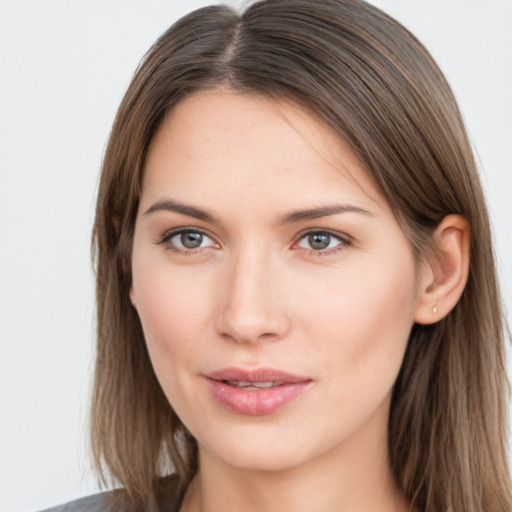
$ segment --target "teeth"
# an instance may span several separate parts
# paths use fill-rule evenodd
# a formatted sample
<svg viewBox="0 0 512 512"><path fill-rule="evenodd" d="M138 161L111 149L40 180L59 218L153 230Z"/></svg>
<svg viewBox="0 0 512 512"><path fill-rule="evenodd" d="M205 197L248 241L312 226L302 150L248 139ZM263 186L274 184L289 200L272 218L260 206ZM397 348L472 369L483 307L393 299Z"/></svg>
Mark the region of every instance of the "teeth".
<svg viewBox="0 0 512 512"><path fill-rule="evenodd" d="M278 386L282 384L283 383L275 382L259 382L257 383L252 383L253 386L259 388L268 388Z"/></svg>
<svg viewBox="0 0 512 512"><path fill-rule="evenodd" d="M274 387L279 386L283 384L282 382L276 382L272 381L264 382L253 382L245 381L229 380L225 382L231 386L243 388L256 389L262 389Z"/></svg>

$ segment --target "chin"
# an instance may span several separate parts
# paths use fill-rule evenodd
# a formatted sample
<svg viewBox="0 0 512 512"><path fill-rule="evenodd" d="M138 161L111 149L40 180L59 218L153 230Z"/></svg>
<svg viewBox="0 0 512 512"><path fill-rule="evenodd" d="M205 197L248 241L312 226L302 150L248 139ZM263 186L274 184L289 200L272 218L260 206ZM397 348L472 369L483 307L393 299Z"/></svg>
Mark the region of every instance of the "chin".
<svg viewBox="0 0 512 512"><path fill-rule="evenodd" d="M247 425L231 428L213 429L208 432L196 432L198 441L200 457L204 456L240 470L268 472L278 472L288 470L299 466L329 450L332 446L326 446L325 442L330 436L323 436L323 442L315 443L311 440L318 439L314 432L306 432L301 428L291 431L282 425L261 424L256 427Z"/></svg>
<svg viewBox="0 0 512 512"><path fill-rule="evenodd" d="M274 446L264 447L259 446L253 448L247 447L244 449L236 446L231 449L220 451L214 454L215 457L222 460L225 464L239 470L263 472L279 472L292 469L304 463L309 457L296 449L287 450L283 447L276 450Z"/></svg>

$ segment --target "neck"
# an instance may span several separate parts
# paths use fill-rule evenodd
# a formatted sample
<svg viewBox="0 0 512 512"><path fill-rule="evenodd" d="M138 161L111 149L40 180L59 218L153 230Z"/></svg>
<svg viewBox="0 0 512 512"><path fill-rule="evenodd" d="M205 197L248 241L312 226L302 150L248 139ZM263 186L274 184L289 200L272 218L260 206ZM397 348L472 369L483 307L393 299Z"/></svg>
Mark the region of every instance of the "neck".
<svg viewBox="0 0 512 512"><path fill-rule="evenodd" d="M370 423L365 427L372 431L360 431L334 450L296 466L280 470L267 471L236 467L226 463L200 446L200 470L187 492L181 512L221 512L241 510L245 512L280 512L287 509L296 512L331 512L335 511L352 512L410 512L410 508L395 483L389 463L386 434L381 421L387 422L387 416Z"/></svg>

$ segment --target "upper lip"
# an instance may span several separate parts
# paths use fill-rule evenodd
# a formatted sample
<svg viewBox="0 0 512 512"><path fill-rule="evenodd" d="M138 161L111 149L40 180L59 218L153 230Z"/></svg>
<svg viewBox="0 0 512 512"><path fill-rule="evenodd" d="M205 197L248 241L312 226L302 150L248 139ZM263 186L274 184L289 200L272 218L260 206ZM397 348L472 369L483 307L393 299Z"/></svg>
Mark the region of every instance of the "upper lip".
<svg viewBox="0 0 512 512"><path fill-rule="evenodd" d="M266 368L246 369L234 367L230 367L214 371L205 375L207 378L218 381L233 381L256 382L269 382L294 383L307 382L312 380L310 377L298 375L272 368Z"/></svg>

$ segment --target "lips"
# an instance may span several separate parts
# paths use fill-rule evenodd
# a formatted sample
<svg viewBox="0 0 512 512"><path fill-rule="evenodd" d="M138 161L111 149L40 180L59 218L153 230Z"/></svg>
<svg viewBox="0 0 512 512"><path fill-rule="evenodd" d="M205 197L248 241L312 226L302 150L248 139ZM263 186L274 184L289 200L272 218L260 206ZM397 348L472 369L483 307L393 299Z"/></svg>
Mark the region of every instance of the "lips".
<svg viewBox="0 0 512 512"><path fill-rule="evenodd" d="M219 404L231 412L237 414L256 416L270 414L276 412L287 405L304 392L313 381L310 377L296 375L271 368L263 368L252 370L247 370L239 368L226 368L211 373L205 376L213 396Z"/></svg>

